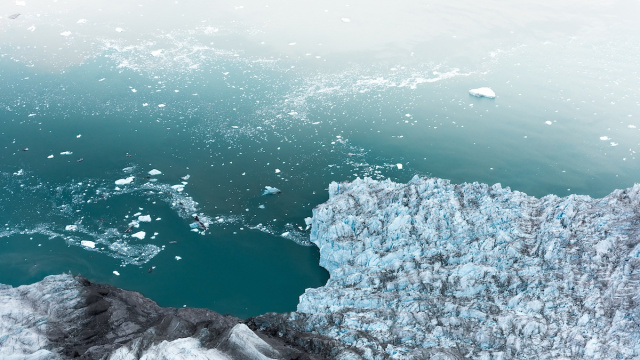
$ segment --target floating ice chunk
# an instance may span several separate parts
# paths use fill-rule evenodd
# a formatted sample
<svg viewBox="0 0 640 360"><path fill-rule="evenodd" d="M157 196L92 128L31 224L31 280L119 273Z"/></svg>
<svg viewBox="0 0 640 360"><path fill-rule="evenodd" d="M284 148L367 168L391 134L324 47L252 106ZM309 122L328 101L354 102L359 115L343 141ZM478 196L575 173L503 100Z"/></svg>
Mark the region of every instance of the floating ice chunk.
<svg viewBox="0 0 640 360"><path fill-rule="evenodd" d="M86 240L82 240L81 243L83 246L91 248L95 248L95 242Z"/></svg>
<svg viewBox="0 0 640 360"><path fill-rule="evenodd" d="M181 260L183 258L179 256L175 256L176 261L177 260Z"/></svg>
<svg viewBox="0 0 640 360"><path fill-rule="evenodd" d="M76 135L76 138L81 138L82 136L83 135L80 134Z"/></svg>
<svg viewBox="0 0 640 360"><path fill-rule="evenodd" d="M170 187L178 192L182 192L184 190L184 186L186 185L181 184L177 184Z"/></svg>
<svg viewBox="0 0 640 360"><path fill-rule="evenodd" d="M180 178L183 180L186 181L190 179L190 175L186 175Z"/></svg>
<svg viewBox="0 0 640 360"><path fill-rule="evenodd" d="M271 195L280 194L281 192L281 190L277 188L269 186L265 186L265 190L263 191L262 195Z"/></svg>
<svg viewBox="0 0 640 360"><path fill-rule="evenodd" d="M163 50L164 49L160 49L152 51L151 50L151 55L155 57L160 56L162 54Z"/></svg>
<svg viewBox="0 0 640 360"><path fill-rule="evenodd" d="M482 88L478 88L469 90L469 94L473 96L478 97L495 98L496 96L495 92L491 89L487 87L480 87Z"/></svg>
<svg viewBox="0 0 640 360"><path fill-rule="evenodd" d="M140 215L142 216L138 216L138 221L141 222L151 222L152 220L150 216L151 215Z"/></svg>
<svg viewBox="0 0 640 360"><path fill-rule="evenodd" d="M46 158L50 159L54 158L54 155L52 154L50 155Z"/></svg>
<svg viewBox="0 0 640 360"><path fill-rule="evenodd" d="M148 103L143 103L142 106L145 107L149 105Z"/></svg>
<svg viewBox="0 0 640 360"><path fill-rule="evenodd" d="M24 173L23 169L22 169L18 170L19 171L13 173L13 175L17 176L21 176L25 174Z"/></svg>
<svg viewBox="0 0 640 360"><path fill-rule="evenodd" d="M74 153L70 151L64 151L59 154L61 155L71 155Z"/></svg>
<svg viewBox="0 0 640 360"><path fill-rule="evenodd" d="M131 88L131 90L134 94L135 93L138 91L134 88Z"/></svg>
<svg viewBox="0 0 640 360"><path fill-rule="evenodd" d="M120 179L115 181L115 184L118 185L125 185L129 184L133 182L134 178L135 177L131 176L124 179Z"/></svg>
<svg viewBox="0 0 640 360"><path fill-rule="evenodd" d="M37 28L33 25L29 27L26 29L32 32L34 32L36 29Z"/></svg>
<svg viewBox="0 0 640 360"><path fill-rule="evenodd" d="M116 27L115 30L116 32L120 32L119 33L124 31L124 29L120 27Z"/></svg>
<svg viewBox="0 0 640 360"><path fill-rule="evenodd" d="M140 231L136 233L131 235L131 236L139 239L142 240L145 238L146 234L144 231Z"/></svg>
<svg viewBox="0 0 640 360"><path fill-rule="evenodd" d="M154 176L162 174L162 172L156 169L153 169L148 172L149 175Z"/></svg>
<svg viewBox="0 0 640 360"><path fill-rule="evenodd" d="M342 20L341 21L344 23L350 23L351 21L351 19L349 18L344 17L340 19Z"/></svg>
<svg viewBox="0 0 640 360"><path fill-rule="evenodd" d="M611 140L611 138L607 136L602 136L599 138L602 142L603 141Z"/></svg>
<svg viewBox="0 0 640 360"><path fill-rule="evenodd" d="M83 24L87 23L87 19L80 19L76 22L79 24Z"/></svg>
<svg viewBox="0 0 640 360"><path fill-rule="evenodd" d="M292 42L287 45L292 46L296 45L296 42Z"/></svg>
<svg viewBox="0 0 640 360"><path fill-rule="evenodd" d="M263 209L265 209L265 205L261 204L258 206L258 208Z"/></svg>
<svg viewBox="0 0 640 360"><path fill-rule="evenodd" d="M396 167L401 170L403 168L403 164L399 163L395 165L397 166Z"/></svg>
<svg viewBox="0 0 640 360"><path fill-rule="evenodd" d="M158 104L158 107L161 108L165 107L167 105L163 104Z"/></svg>
<svg viewBox="0 0 640 360"><path fill-rule="evenodd" d="M63 31L65 32L61 32L60 35L66 37L70 36L72 34L71 31Z"/></svg>
<svg viewBox="0 0 640 360"><path fill-rule="evenodd" d="M78 229L77 225L67 225L66 227L65 225L65 230L68 231L77 231Z"/></svg>
<svg viewBox="0 0 640 360"><path fill-rule="evenodd" d="M279 173L282 171L279 169L275 169L275 173Z"/></svg>
<svg viewBox="0 0 640 360"><path fill-rule="evenodd" d="M120 276L120 273L117 271L113 271L113 274L117 276Z"/></svg>
<svg viewBox="0 0 640 360"><path fill-rule="evenodd" d="M614 142L610 142L610 146L614 147L620 145L618 143Z"/></svg>
<svg viewBox="0 0 640 360"><path fill-rule="evenodd" d="M288 235L289 237L290 232L286 231L288 232L283 232L281 235L281 237L285 237L285 239Z"/></svg>
<svg viewBox="0 0 640 360"><path fill-rule="evenodd" d="M552 125L552 122L550 121L545 121L545 124L550 125Z"/></svg>

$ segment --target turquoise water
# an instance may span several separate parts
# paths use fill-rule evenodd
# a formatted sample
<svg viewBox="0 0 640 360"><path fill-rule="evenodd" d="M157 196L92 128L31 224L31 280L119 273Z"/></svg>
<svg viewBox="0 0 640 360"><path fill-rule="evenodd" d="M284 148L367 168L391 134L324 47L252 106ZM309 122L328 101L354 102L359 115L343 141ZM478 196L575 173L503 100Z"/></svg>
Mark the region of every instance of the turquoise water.
<svg viewBox="0 0 640 360"><path fill-rule="evenodd" d="M206 13L199 8L175 9L173 4L144 3L147 8L108 14L67 1L64 9L41 4L0 8L2 13L22 12L15 21L4 23L0 46L0 282L16 285L37 281L46 275L69 271L100 281L141 292L164 306L196 306L245 317L271 311L292 311L305 288L323 286L328 273L318 265L318 250L309 245L305 219L314 207L327 199L327 184L367 176L405 181L417 174L446 178L456 182L499 183L534 196L584 194L598 197L640 181L638 160L640 104L638 32L628 9L604 4L575 12L571 1L541 8L529 3L522 9L434 3L432 8L408 4L386 5L325 3L323 7L271 3L267 10L261 3L217 4L225 11ZM489 85L497 94L496 100L469 96L470 89ZM194 213L208 225L206 231L191 228ZM281 195L262 195L265 185L279 188ZM164 18L160 30L154 23Z"/></svg>

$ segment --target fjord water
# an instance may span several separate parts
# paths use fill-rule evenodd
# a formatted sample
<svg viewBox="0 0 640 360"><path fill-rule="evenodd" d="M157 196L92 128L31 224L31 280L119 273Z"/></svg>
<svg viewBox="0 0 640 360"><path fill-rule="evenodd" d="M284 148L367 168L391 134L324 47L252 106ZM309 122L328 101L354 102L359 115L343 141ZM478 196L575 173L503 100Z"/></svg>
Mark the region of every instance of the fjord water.
<svg viewBox="0 0 640 360"><path fill-rule="evenodd" d="M46 275L69 271L103 282L138 291L165 306L196 306L244 317L271 311L291 311L305 288L323 286L328 273L318 265L318 250L305 244L308 233L305 222L314 206L326 200L328 183L368 176L405 182L416 174L443 177L458 182L498 183L535 196L585 194L598 197L639 181L638 146L640 106L638 27L633 18L638 5L619 1L586 6L572 1L508 5L498 2L435 2L419 5L409 1L390 4L325 2L315 5L252 1L209 4L151 1L119 6L103 3L26 1L25 6L1 4L0 71L0 282L16 285L37 281ZM487 85L497 92L497 99L470 97L467 90ZM191 231L192 212L213 222L205 233ZM278 187L281 195L261 195L265 186ZM130 184L116 185L117 180L130 178ZM152 221L133 221L148 214ZM143 239L131 236L144 230Z"/></svg>

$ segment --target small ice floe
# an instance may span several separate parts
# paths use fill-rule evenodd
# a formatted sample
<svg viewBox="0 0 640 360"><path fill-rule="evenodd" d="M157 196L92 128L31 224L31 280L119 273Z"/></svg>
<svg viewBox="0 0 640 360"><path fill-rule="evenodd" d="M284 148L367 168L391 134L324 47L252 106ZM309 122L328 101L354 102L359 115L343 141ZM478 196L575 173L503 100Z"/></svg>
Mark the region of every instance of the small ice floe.
<svg viewBox="0 0 640 360"><path fill-rule="evenodd" d="M163 50L161 49L157 50L151 51L151 55L155 57L157 57L161 55Z"/></svg>
<svg viewBox="0 0 640 360"><path fill-rule="evenodd" d="M403 169L403 164L399 163L397 163L396 166L399 170Z"/></svg>
<svg viewBox="0 0 640 360"><path fill-rule="evenodd" d="M183 258L179 256L175 256L175 260L179 260L178 261L182 259Z"/></svg>
<svg viewBox="0 0 640 360"><path fill-rule="evenodd" d="M76 225L67 225L66 227L65 225L65 230L68 231L76 231L78 230L78 226Z"/></svg>
<svg viewBox="0 0 640 360"><path fill-rule="evenodd" d="M344 23L350 23L351 21L351 19L349 18L344 17L340 19L342 20L341 21Z"/></svg>
<svg viewBox="0 0 640 360"><path fill-rule="evenodd" d="M77 22L77 24L83 24L87 23L87 19L79 19Z"/></svg>
<svg viewBox="0 0 640 360"><path fill-rule="evenodd" d="M80 245L91 248L95 248L95 242L86 240L82 240Z"/></svg>
<svg viewBox="0 0 640 360"><path fill-rule="evenodd" d="M175 184L177 185L173 185L170 187L178 192L182 192L184 190L184 186L186 185L180 184Z"/></svg>
<svg viewBox="0 0 640 360"><path fill-rule="evenodd" d="M550 121L545 121L545 124L550 125L552 125L552 122Z"/></svg>
<svg viewBox="0 0 640 360"><path fill-rule="evenodd" d="M152 220L150 215L141 215L139 216L138 217L138 221L141 222L151 222Z"/></svg>
<svg viewBox="0 0 640 360"><path fill-rule="evenodd" d="M117 276L120 276L120 273L117 271L113 271L113 274Z"/></svg>
<svg viewBox="0 0 640 360"><path fill-rule="evenodd" d="M260 209L265 209L265 205L263 204L261 204L257 207Z"/></svg>
<svg viewBox="0 0 640 360"><path fill-rule="evenodd" d="M133 89L132 87L131 92L136 93L137 91L134 87Z"/></svg>
<svg viewBox="0 0 640 360"><path fill-rule="evenodd" d="M146 234L144 231L140 231L138 232L131 235L131 236L139 239L142 240L145 238Z"/></svg>
<svg viewBox="0 0 640 360"><path fill-rule="evenodd" d="M149 104L147 103L143 103L142 106L145 107L149 106Z"/></svg>
<svg viewBox="0 0 640 360"><path fill-rule="evenodd" d="M83 135L80 134L76 135L76 138L81 138L82 136Z"/></svg>
<svg viewBox="0 0 640 360"><path fill-rule="evenodd" d="M49 159L55 158L54 157L54 155L52 154L46 157Z"/></svg>
<svg viewBox="0 0 640 360"><path fill-rule="evenodd" d="M61 32L60 35L66 37L70 36L72 34L71 31L63 31L65 32Z"/></svg>
<svg viewBox="0 0 640 360"><path fill-rule="evenodd" d="M469 94L473 96L478 97L495 98L496 96L495 92L491 89L487 87L480 87L482 88L478 88L469 90Z"/></svg>
<svg viewBox="0 0 640 360"><path fill-rule="evenodd" d="M32 32L34 32L36 29L37 28L33 25L29 27L26 29Z"/></svg>
<svg viewBox="0 0 640 360"><path fill-rule="evenodd" d="M279 169L275 169L275 172L276 174L281 172L281 170Z"/></svg>
<svg viewBox="0 0 640 360"><path fill-rule="evenodd" d="M607 136L601 136L599 139L602 141L606 141L611 140L611 138Z"/></svg>
<svg viewBox="0 0 640 360"><path fill-rule="evenodd" d="M186 181L190 179L190 175L188 174L180 178L183 180Z"/></svg>
<svg viewBox="0 0 640 360"><path fill-rule="evenodd" d="M163 104L158 104L158 107L161 108L165 107L167 105Z"/></svg>
<svg viewBox="0 0 640 360"><path fill-rule="evenodd" d="M162 174L162 172L156 169L153 169L148 172L149 175L154 176Z"/></svg>
<svg viewBox="0 0 640 360"><path fill-rule="evenodd" d="M133 182L134 178L135 177L131 176L124 179L119 179L115 181L115 184L118 185L125 185L129 184Z"/></svg>
<svg viewBox="0 0 640 360"><path fill-rule="evenodd" d="M23 169L22 169L18 170L19 171L13 173L13 175L17 176L21 176L25 174L24 173Z"/></svg>
<svg viewBox="0 0 640 360"><path fill-rule="evenodd" d="M64 155L66 156L71 155L74 153L70 151L64 151L60 153L60 155Z"/></svg>
<svg viewBox="0 0 640 360"><path fill-rule="evenodd" d="M610 146L614 147L620 145L618 143L614 142L610 142Z"/></svg>
<svg viewBox="0 0 640 360"><path fill-rule="evenodd" d="M124 31L124 29L120 27L116 27L115 30L116 32L120 32L119 33Z"/></svg>
<svg viewBox="0 0 640 360"><path fill-rule="evenodd" d="M265 186L265 190L263 191L262 195L273 195L280 194L281 192L281 190L277 188L269 186Z"/></svg>

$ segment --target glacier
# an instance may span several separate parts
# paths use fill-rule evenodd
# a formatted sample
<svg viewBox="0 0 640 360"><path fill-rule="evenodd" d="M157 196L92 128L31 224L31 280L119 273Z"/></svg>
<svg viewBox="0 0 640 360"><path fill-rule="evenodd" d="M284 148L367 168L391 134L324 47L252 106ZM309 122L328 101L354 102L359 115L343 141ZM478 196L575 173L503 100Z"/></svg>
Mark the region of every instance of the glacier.
<svg viewBox="0 0 640 360"><path fill-rule="evenodd" d="M615 191L601 200L579 195L534 197L496 185L491 186L477 183L453 184L444 179L415 177L406 184L368 179L330 184L328 201L314 209L312 218L306 220L311 226L311 240L320 250L320 264L330 272L330 278L325 286L307 290L300 298L297 312L286 314L266 314L253 320L253 327L265 329L271 328L293 338L302 332L327 336L347 346L335 357L345 359L634 359L640 358L640 186Z"/></svg>
<svg viewBox="0 0 640 360"><path fill-rule="evenodd" d="M329 200L315 208L307 223L311 226L310 239L320 250L320 264L331 273L326 286L305 290L294 313L267 313L244 321L207 310L162 308L140 294L90 282L86 279L67 275L50 276L38 283L14 288L0 284L0 358L63 359L77 357L101 359L201 358L206 359L417 359L640 359L640 185L615 191L600 199L579 195L534 197L496 185L475 183L455 184L440 178L415 177L406 184L367 178L329 185Z"/></svg>

